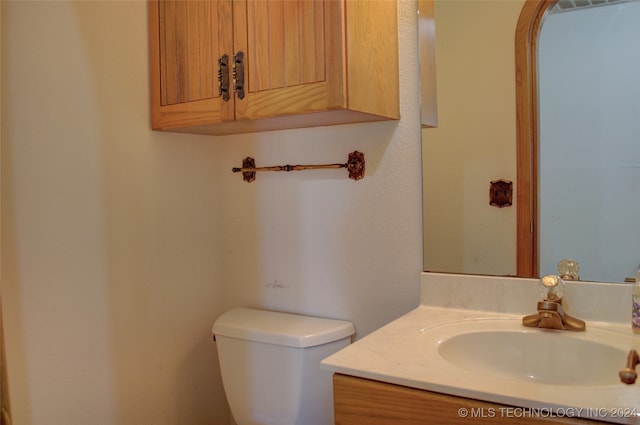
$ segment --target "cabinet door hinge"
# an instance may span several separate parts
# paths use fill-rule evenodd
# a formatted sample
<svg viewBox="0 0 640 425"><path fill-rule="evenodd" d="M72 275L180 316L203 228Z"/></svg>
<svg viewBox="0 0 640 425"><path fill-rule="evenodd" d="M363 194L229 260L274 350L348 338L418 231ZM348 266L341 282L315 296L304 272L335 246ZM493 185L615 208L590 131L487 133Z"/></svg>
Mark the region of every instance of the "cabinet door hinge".
<svg viewBox="0 0 640 425"><path fill-rule="evenodd" d="M229 57L227 54L223 54L218 60L218 93L224 101L229 101L230 97L229 88Z"/></svg>
<svg viewBox="0 0 640 425"><path fill-rule="evenodd" d="M243 99L245 94L244 89L244 53L239 50L233 58L234 63L233 68L234 91L239 99Z"/></svg>

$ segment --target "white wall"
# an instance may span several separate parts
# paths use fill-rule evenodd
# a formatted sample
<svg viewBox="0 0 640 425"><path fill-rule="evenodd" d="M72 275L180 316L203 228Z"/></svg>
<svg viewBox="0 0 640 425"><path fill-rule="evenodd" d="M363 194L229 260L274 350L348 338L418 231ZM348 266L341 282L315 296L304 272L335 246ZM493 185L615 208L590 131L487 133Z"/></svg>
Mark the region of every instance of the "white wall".
<svg viewBox="0 0 640 425"><path fill-rule="evenodd" d="M516 192L511 207L498 208L489 205L489 182L502 178L513 182L515 193L516 177L515 61L514 45L515 27L524 1L444 0L436 2L436 61L438 108L438 128L423 130L424 227L425 233L424 262L425 270L434 271L491 274L516 274Z"/></svg>
<svg viewBox="0 0 640 425"><path fill-rule="evenodd" d="M640 208L640 119L640 58L638 54L640 35L640 2L630 2L549 15L544 22L539 41L540 115L540 212L540 248L541 274L554 273L559 260L572 257L581 264L581 279L620 282L634 273L640 263L640 226L638 215Z"/></svg>
<svg viewBox="0 0 640 425"><path fill-rule="evenodd" d="M149 130L147 19L145 2L2 2L2 280L10 382L15 424L54 425L226 424L230 422L209 329L217 316L232 306L247 305L353 320L359 338L416 306L422 260L420 135L418 105L417 30L414 0L399 1L402 121L221 137L195 136L154 132ZM342 162L353 149L366 153L367 173L363 181L348 180L343 170L263 174L251 185L229 171L248 154L261 164Z"/></svg>

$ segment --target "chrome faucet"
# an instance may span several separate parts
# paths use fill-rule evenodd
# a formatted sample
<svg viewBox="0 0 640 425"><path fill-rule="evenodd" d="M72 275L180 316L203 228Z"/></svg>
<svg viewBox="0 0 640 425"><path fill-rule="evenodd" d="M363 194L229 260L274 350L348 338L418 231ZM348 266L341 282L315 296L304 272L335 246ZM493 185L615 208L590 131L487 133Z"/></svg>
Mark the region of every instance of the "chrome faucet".
<svg viewBox="0 0 640 425"><path fill-rule="evenodd" d="M536 327L548 329L566 330L573 331L583 331L587 328L585 322L569 315L564 311L563 304L564 281L558 276L553 275L549 275L542 278L540 282L543 300L537 303L537 313L525 316L522 320L523 325L529 327Z"/></svg>

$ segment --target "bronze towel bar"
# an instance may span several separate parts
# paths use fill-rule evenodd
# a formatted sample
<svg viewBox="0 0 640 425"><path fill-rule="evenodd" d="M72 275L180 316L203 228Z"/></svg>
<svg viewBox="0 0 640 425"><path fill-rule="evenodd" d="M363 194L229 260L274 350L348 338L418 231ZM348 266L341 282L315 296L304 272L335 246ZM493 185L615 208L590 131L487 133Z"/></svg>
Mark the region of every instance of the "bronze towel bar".
<svg viewBox="0 0 640 425"><path fill-rule="evenodd" d="M364 153L356 151L349 153L348 162L341 164L302 165L286 165L266 167L256 167L254 158L248 157L243 160L242 167L236 167L232 168L232 172L237 173L242 172L244 181L251 182L255 180L257 171L300 171L314 169L322 169L345 168L348 170L350 179L359 180L364 177L365 167L365 162Z"/></svg>

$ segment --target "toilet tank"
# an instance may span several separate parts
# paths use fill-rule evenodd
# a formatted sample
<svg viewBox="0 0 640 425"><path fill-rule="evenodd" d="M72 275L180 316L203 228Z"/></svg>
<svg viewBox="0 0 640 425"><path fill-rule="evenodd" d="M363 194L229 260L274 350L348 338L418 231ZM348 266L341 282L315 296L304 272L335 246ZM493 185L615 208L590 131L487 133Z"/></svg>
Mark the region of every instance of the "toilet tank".
<svg viewBox="0 0 640 425"><path fill-rule="evenodd" d="M235 420L238 425L329 425L333 423L333 402L331 372L320 369L320 361L349 344L355 331L352 322L286 313L244 308L237 308L224 313L214 323L213 330L216 340L224 389Z"/></svg>

